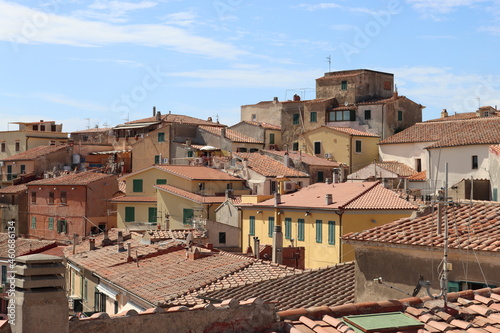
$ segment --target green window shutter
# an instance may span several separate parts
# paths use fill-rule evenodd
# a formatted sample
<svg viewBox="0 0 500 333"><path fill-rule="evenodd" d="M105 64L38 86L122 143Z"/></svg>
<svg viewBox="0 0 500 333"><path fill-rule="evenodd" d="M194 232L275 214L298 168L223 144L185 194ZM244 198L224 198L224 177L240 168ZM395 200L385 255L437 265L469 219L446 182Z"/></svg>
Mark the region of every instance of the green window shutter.
<svg viewBox="0 0 500 333"><path fill-rule="evenodd" d="M32 216L31 221L31 229L36 229L36 216Z"/></svg>
<svg viewBox="0 0 500 333"><path fill-rule="evenodd" d="M125 207L125 222L131 222L135 221L135 207Z"/></svg>
<svg viewBox="0 0 500 333"><path fill-rule="evenodd" d="M141 179L134 179L133 182L133 192L143 192L143 180Z"/></svg>
<svg viewBox="0 0 500 333"><path fill-rule="evenodd" d="M148 222L152 223L156 223L157 221L157 208L155 207L149 207L148 210Z"/></svg>
<svg viewBox="0 0 500 333"><path fill-rule="evenodd" d="M316 242L318 243L322 243L322 220L316 220Z"/></svg>
<svg viewBox="0 0 500 333"><path fill-rule="evenodd" d="M273 237L274 229L274 217L269 217L268 220L268 235L271 239Z"/></svg>
<svg viewBox="0 0 500 333"><path fill-rule="evenodd" d="M299 116L300 117L298 113L294 114L293 115L293 123L294 125L298 125L299 123L299 118L300 120Z"/></svg>
<svg viewBox="0 0 500 333"><path fill-rule="evenodd" d="M250 236L254 236L255 234L255 216L250 216L249 219L249 232Z"/></svg>
<svg viewBox="0 0 500 333"><path fill-rule="evenodd" d="M298 232L297 237L299 241L304 241L305 237L305 220L303 219L298 219Z"/></svg>
<svg viewBox="0 0 500 333"><path fill-rule="evenodd" d="M194 153L193 155L193 151L189 150L187 153L187 157L193 157Z"/></svg>
<svg viewBox="0 0 500 333"><path fill-rule="evenodd" d="M154 158L154 164L160 164L160 157L159 155L155 155Z"/></svg>
<svg viewBox="0 0 500 333"><path fill-rule="evenodd" d="M348 81L343 80L345 81L341 81L341 90L347 90L348 85L347 82Z"/></svg>
<svg viewBox="0 0 500 333"><path fill-rule="evenodd" d="M356 112L355 110L351 110L350 113L350 121L355 121L356 119Z"/></svg>
<svg viewBox="0 0 500 333"><path fill-rule="evenodd" d="M460 283L458 282L452 281L448 281L448 292L457 292L461 291L460 288Z"/></svg>
<svg viewBox="0 0 500 333"><path fill-rule="evenodd" d="M285 239L291 239L292 237L292 219L290 218L285 218Z"/></svg>
<svg viewBox="0 0 500 333"><path fill-rule="evenodd" d="M161 132L159 132L158 135L158 142L164 142L165 140L165 133Z"/></svg>
<svg viewBox="0 0 500 333"><path fill-rule="evenodd" d="M274 144L275 142L275 135L274 133L270 133L270 144Z"/></svg>
<svg viewBox="0 0 500 333"><path fill-rule="evenodd" d="M398 111L398 115L397 118L398 116L398 121L403 121L403 111Z"/></svg>
<svg viewBox="0 0 500 333"><path fill-rule="evenodd" d="M194 211L193 209L189 209L185 208L184 210L183 208L183 223L186 224L190 224L191 222L191 220L194 216Z"/></svg>
<svg viewBox="0 0 500 333"><path fill-rule="evenodd" d="M49 230L53 230L54 228L54 217L49 217L48 220L48 228Z"/></svg>
<svg viewBox="0 0 500 333"><path fill-rule="evenodd" d="M166 185L167 183L167 179L156 179L156 184L159 185Z"/></svg>
<svg viewBox="0 0 500 333"><path fill-rule="evenodd" d="M310 115L310 122L317 122L317 112L311 112Z"/></svg>
<svg viewBox="0 0 500 333"><path fill-rule="evenodd" d="M57 223L57 232L60 233L66 233L67 231L67 225L65 220L58 220Z"/></svg>
<svg viewBox="0 0 500 333"><path fill-rule="evenodd" d="M498 201L498 188L493 188L493 195L492 200L494 201Z"/></svg>
<svg viewBox="0 0 500 333"><path fill-rule="evenodd" d="M333 245L335 244L335 221L328 221L328 244Z"/></svg>

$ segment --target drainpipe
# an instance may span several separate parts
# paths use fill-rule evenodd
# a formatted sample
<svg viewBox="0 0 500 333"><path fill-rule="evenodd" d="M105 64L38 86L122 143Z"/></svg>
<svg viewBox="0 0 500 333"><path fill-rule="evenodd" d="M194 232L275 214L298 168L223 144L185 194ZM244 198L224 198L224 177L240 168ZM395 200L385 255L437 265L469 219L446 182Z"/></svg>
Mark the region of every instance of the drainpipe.
<svg viewBox="0 0 500 333"><path fill-rule="evenodd" d="M384 108L385 104L382 104L382 140L386 139L385 138L384 127L385 129L384 118Z"/></svg>
<svg viewBox="0 0 500 333"><path fill-rule="evenodd" d="M342 255L343 257L342 248L342 243L340 238L343 236L343 228L342 219L344 212L344 211L342 208L341 210L337 210L333 211L339 216L339 227L340 231L339 244L339 261L342 262Z"/></svg>
<svg viewBox="0 0 500 333"><path fill-rule="evenodd" d="M354 136L352 135L350 135L350 139L349 156L349 167L350 171L349 174L352 174L353 170L352 163L354 151L353 150L352 140Z"/></svg>
<svg viewBox="0 0 500 333"><path fill-rule="evenodd" d="M281 216L279 206L281 202L281 195L275 192L274 216L275 224L275 228L273 233L272 256L272 262L275 263L282 264L282 259L283 237L282 229Z"/></svg>

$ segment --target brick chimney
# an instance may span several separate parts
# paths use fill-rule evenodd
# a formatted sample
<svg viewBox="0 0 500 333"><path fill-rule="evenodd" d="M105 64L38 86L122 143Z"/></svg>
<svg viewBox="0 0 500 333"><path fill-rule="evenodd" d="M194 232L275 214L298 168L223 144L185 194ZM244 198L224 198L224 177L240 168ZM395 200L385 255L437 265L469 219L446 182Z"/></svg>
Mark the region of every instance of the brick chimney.
<svg viewBox="0 0 500 333"><path fill-rule="evenodd" d="M122 231L118 231L117 242L118 248L118 252L122 252L125 251L124 245L123 242L123 233Z"/></svg>
<svg viewBox="0 0 500 333"><path fill-rule="evenodd" d="M446 109L443 109L441 113L441 118L445 118L448 117L448 113Z"/></svg>
<svg viewBox="0 0 500 333"><path fill-rule="evenodd" d="M325 197L326 200L325 201L326 205L331 205L333 202L332 194L326 194Z"/></svg>
<svg viewBox="0 0 500 333"><path fill-rule="evenodd" d="M33 254L16 258L15 299L15 325L11 325L11 329L12 333L30 332L54 332L67 333L69 330L68 309L68 301L65 291L65 268L62 257L39 254Z"/></svg>
<svg viewBox="0 0 500 333"><path fill-rule="evenodd" d="M89 238L89 249L91 250L95 250L96 248L95 242L95 238Z"/></svg>

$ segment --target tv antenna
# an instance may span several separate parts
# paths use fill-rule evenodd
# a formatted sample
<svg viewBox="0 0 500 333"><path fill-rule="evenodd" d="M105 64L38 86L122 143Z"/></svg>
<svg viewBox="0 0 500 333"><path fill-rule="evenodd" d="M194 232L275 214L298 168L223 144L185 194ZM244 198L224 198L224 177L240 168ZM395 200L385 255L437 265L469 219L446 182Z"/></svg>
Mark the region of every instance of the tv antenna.
<svg viewBox="0 0 500 333"><path fill-rule="evenodd" d="M443 271L440 277L440 292L437 296L432 294L430 288L431 284L430 281L424 279L421 274L416 286L411 296L415 297L424 286L429 297L436 299L443 297L445 309L447 307L448 275L451 270L451 265L448 261L448 241L449 236L448 223L447 208L449 204L448 193L448 163L445 163L445 177L444 196L438 199L438 204L440 205L445 201L444 222L443 262ZM377 277L374 281L409 295L411 295L405 291L397 288L383 282L382 277ZM439 223L438 224L438 228L440 228Z"/></svg>
<svg viewBox="0 0 500 333"><path fill-rule="evenodd" d="M329 72L331 72L331 55L329 55L329 56L325 58L327 59L326 62L328 62L329 66Z"/></svg>
<svg viewBox="0 0 500 333"><path fill-rule="evenodd" d="M84 118L84 120L87 120L87 129L90 129L90 118Z"/></svg>

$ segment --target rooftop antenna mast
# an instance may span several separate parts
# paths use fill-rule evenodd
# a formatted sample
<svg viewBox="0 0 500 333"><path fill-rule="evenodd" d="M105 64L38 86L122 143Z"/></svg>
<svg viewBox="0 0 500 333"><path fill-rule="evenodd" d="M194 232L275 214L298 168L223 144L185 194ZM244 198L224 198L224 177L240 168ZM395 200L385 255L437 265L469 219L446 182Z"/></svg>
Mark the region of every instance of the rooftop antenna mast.
<svg viewBox="0 0 500 333"><path fill-rule="evenodd" d="M326 62L328 62L329 66L329 72L331 72L331 55L329 55L329 56L325 58L327 59Z"/></svg>
<svg viewBox="0 0 500 333"><path fill-rule="evenodd" d="M84 118L84 120L87 120L87 129L90 129L90 118Z"/></svg>

